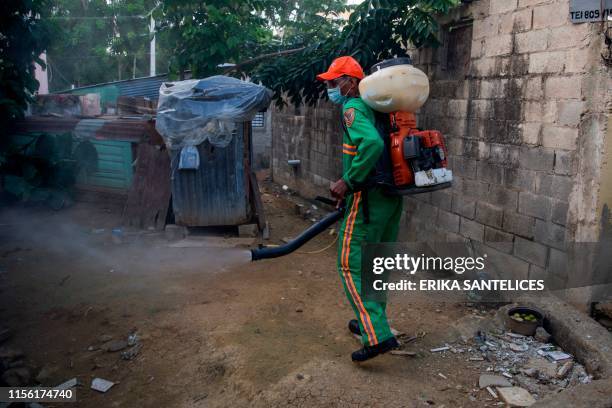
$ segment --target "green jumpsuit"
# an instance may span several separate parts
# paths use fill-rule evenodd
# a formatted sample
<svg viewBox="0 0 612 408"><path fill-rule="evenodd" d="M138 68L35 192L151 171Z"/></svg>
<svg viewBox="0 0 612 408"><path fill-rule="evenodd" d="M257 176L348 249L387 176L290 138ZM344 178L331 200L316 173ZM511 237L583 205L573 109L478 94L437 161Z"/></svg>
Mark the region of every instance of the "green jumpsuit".
<svg viewBox="0 0 612 408"><path fill-rule="evenodd" d="M346 203L347 209L340 229L337 266L347 297L358 319L364 345L373 346L392 337L386 314L386 303L362 301L361 290L361 266L362 244L367 243L390 242L396 241L403 203L402 198L384 195L379 187L372 187L367 191L369 222L365 223L363 211L364 192L357 191L347 197ZM359 98L350 98L343 106L343 119L346 131L343 137L343 179L352 191L357 184L363 183L371 172L383 151L384 143L375 127L374 112Z"/></svg>

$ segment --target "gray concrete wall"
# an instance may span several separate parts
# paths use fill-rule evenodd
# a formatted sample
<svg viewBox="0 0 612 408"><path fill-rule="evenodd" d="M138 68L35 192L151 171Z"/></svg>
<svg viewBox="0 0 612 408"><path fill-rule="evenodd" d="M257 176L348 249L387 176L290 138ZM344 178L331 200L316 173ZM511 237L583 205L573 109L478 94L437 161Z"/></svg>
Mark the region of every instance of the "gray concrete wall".
<svg viewBox="0 0 612 408"><path fill-rule="evenodd" d="M611 100L612 78L600 55L604 50L602 25L598 23L570 24L568 0L478 0L443 18L443 46L437 49L409 50L416 65L429 75L431 87L430 99L418 113L419 127L439 130L445 133L455 180L452 189L405 198L406 215L403 233L405 237L442 241L462 241L467 239L484 243L489 253L507 260L518 278L536 277L552 266L566 262L566 243L597 241L600 235L602 203L600 191L610 192L601 186L611 182L604 158ZM305 191L319 190L340 175L338 112L325 104L314 109L306 108L299 117L288 111L274 111L273 138L273 176L277 181ZM293 174L284 163L289 158L304 159L305 167ZM579 303L589 296L582 294Z"/></svg>
<svg viewBox="0 0 612 408"><path fill-rule="evenodd" d="M342 140L340 116L340 108L328 102L322 101L315 107L302 107L298 108L290 107L280 110L275 107L272 111L272 170L274 180L300 192L304 197L313 197L319 194L328 196L329 183L338 179L341 174L341 148ZM300 165L296 167L288 166L288 160L300 160Z"/></svg>

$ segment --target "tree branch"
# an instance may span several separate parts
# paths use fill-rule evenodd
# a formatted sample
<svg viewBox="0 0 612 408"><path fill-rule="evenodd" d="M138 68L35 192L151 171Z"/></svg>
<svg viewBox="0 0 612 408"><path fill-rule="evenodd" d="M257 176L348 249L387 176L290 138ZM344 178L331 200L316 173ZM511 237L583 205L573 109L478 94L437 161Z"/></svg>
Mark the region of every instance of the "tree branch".
<svg viewBox="0 0 612 408"><path fill-rule="evenodd" d="M287 55L291 54L296 53L305 49L305 47L298 48L280 51L271 53L263 54L245 61L238 63L231 67L228 67L223 73L226 74L242 67L253 63L259 61L272 57Z"/></svg>

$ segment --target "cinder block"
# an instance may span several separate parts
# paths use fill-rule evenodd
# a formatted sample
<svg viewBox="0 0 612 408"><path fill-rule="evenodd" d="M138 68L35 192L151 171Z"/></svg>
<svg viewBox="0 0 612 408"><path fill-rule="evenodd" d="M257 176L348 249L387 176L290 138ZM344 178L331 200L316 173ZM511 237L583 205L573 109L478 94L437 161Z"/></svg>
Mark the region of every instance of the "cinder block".
<svg viewBox="0 0 612 408"><path fill-rule="evenodd" d="M467 158L470 159L476 160L478 157L478 142L473 140L466 139L466 140L463 146L463 150L461 154ZM478 175L478 171L477 169L477 173Z"/></svg>
<svg viewBox="0 0 612 408"><path fill-rule="evenodd" d="M495 75L496 65L496 58L481 58L472 62L471 67L470 74L475 77L479 78L486 77L493 75Z"/></svg>
<svg viewBox="0 0 612 408"><path fill-rule="evenodd" d="M507 12L509 13L500 14L499 24L498 31L499 34L511 34L513 31L513 13L511 12Z"/></svg>
<svg viewBox="0 0 612 408"><path fill-rule="evenodd" d="M556 174L569 175L575 175L577 171L577 163L575 153L574 151L570 151L556 150L555 153L555 160L554 171Z"/></svg>
<svg viewBox="0 0 612 408"><path fill-rule="evenodd" d="M536 192L541 195L543 195L567 202L568 202L574 183L573 178L560 175L539 174L536 180Z"/></svg>
<svg viewBox="0 0 612 408"><path fill-rule="evenodd" d="M532 280L543 280L547 278L548 276L545 268L543 268L533 264L530 264L529 269L529 279Z"/></svg>
<svg viewBox="0 0 612 408"><path fill-rule="evenodd" d="M533 29L536 29L550 27L557 27L565 24L569 24L569 14L567 9L567 5L553 4L545 5L538 6L533 9ZM565 10L561 10L561 8L565 8Z"/></svg>
<svg viewBox="0 0 612 408"><path fill-rule="evenodd" d="M563 250L565 247L566 228L548 221L536 219L534 234L535 241Z"/></svg>
<svg viewBox="0 0 612 408"><path fill-rule="evenodd" d="M491 100L475 99L469 101L469 117L475 119L485 119L492 118L494 113L494 106Z"/></svg>
<svg viewBox="0 0 612 408"><path fill-rule="evenodd" d="M477 200L481 199L488 194L490 184L475 180L463 179L460 190L466 196Z"/></svg>
<svg viewBox="0 0 612 408"><path fill-rule="evenodd" d="M485 229L485 236L484 243L506 253L511 253L513 249L513 245L514 235L486 226Z"/></svg>
<svg viewBox="0 0 612 408"><path fill-rule="evenodd" d="M500 207L494 206L484 202L480 201L476 205L475 216L475 220L483 224L498 228L502 228L503 213L503 209Z"/></svg>
<svg viewBox="0 0 612 408"><path fill-rule="evenodd" d="M427 203L422 202L418 202L418 203L415 215L416 217L429 223L437 219L438 212L438 208Z"/></svg>
<svg viewBox="0 0 612 408"><path fill-rule="evenodd" d="M542 130L542 146L546 148L570 150L576 150L576 143L578 136L578 129L575 128L545 125Z"/></svg>
<svg viewBox="0 0 612 408"><path fill-rule="evenodd" d="M472 219L474 218L476 205L475 201L470 200L463 196L455 194L452 200L452 212L460 215L467 218Z"/></svg>
<svg viewBox="0 0 612 408"><path fill-rule="evenodd" d="M449 167L459 176L464 177L470 179L476 179L476 162L473 160L467 159L460 157L451 157L449 161Z"/></svg>
<svg viewBox="0 0 612 408"><path fill-rule="evenodd" d="M544 94L542 77L537 76L528 79L525 83L524 94L524 98L527 100L540 100L543 98Z"/></svg>
<svg viewBox="0 0 612 408"><path fill-rule="evenodd" d="M527 122L542 122L544 111L544 104L540 101L527 101L523 103L523 110L524 120Z"/></svg>
<svg viewBox="0 0 612 408"><path fill-rule="evenodd" d="M499 97L500 93L499 92L499 88L500 80L496 79L484 79L479 81L476 87L475 87L478 91L477 95L481 99L490 99L494 98Z"/></svg>
<svg viewBox="0 0 612 408"><path fill-rule="evenodd" d="M582 48L588 46L590 28L591 24L568 24L560 27L552 28L550 33L549 44L549 49L575 48Z"/></svg>
<svg viewBox="0 0 612 408"><path fill-rule="evenodd" d="M552 214L551 221L562 226L566 226L569 207L567 202L557 200L553 200Z"/></svg>
<svg viewBox="0 0 612 408"><path fill-rule="evenodd" d="M589 64L590 59L589 56L589 47L584 49L572 49L567 51L567 58L565 66L565 73L582 73L587 71Z"/></svg>
<svg viewBox="0 0 612 408"><path fill-rule="evenodd" d="M512 53L513 47L513 36L510 34L501 34L485 38L485 55L490 57L495 56L508 55Z"/></svg>
<svg viewBox="0 0 612 408"><path fill-rule="evenodd" d="M489 158L489 162L498 164L507 165L513 165L518 163L520 150L518 147L505 144L491 144Z"/></svg>
<svg viewBox="0 0 612 408"><path fill-rule="evenodd" d="M541 123L532 122L530 123L520 123L520 127L522 131L522 139L523 143L528 144L535 145L539 144L540 132L542 126Z"/></svg>
<svg viewBox="0 0 612 408"><path fill-rule="evenodd" d="M550 2L550 0L519 0L518 8L526 7L530 7L541 4Z"/></svg>
<svg viewBox="0 0 612 408"><path fill-rule="evenodd" d="M477 243L474 244L477 249L477 253L482 253L487 255L485 264L487 273L488 273L495 278L502 279L527 279L529 272L529 263L512 255L498 250L489 246L485 243L483 247L478 247Z"/></svg>
<svg viewBox="0 0 612 408"><path fill-rule="evenodd" d="M555 158L555 154L553 149L530 147L524 147L520 149L519 158L520 167L524 169L546 171L551 171L553 168Z"/></svg>
<svg viewBox="0 0 612 408"><path fill-rule="evenodd" d="M431 201L432 205L436 206L442 210L451 211L452 205L452 198L453 196L450 191L444 190L439 190L431 193Z"/></svg>
<svg viewBox="0 0 612 408"><path fill-rule="evenodd" d="M485 43L484 39L480 38L481 39L476 39L472 41L472 43L470 53L470 58L474 59L482 57L484 49L484 45Z"/></svg>
<svg viewBox="0 0 612 408"><path fill-rule="evenodd" d="M532 29L533 11L530 9L525 9L523 10L515 11L512 15L513 24L512 31L516 33L519 32L528 31Z"/></svg>
<svg viewBox="0 0 612 408"><path fill-rule="evenodd" d="M419 194L414 195L414 198L419 201L430 204L431 202L431 193L429 192L425 193Z"/></svg>
<svg viewBox="0 0 612 408"><path fill-rule="evenodd" d="M448 233L447 232L446 237L444 242L455 243L468 243L469 241L470 240L456 233Z"/></svg>
<svg viewBox="0 0 612 408"><path fill-rule="evenodd" d="M535 181L537 173L536 171L519 169L513 168L504 168L504 185L512 189L515 189L520 191L535 192Z"/></svg>
<svg viewBox="0 0 612 408"><path fill-rule="evenodd" d="M545 83L545 94L546 98L571 99L580 99L582 94L581 92L582 80L581 76L571 76L569 77L549 77Z"/></svg>
<svg viewBox="0 0 612 408"><path fill-rule="evenodd" d="M508 210L517 210L518 192L506 188L502 186L496 185L491 185L489 190L489 194L484 198L484 200L494 205L500 206Z"/></svg>
<svg viewBox="0 0 612 408"><path fill-rule="evenodd" d="M499 26L499 15L491 15L483 19L478 19L474 21L473 32L473 39L479 39L492 36L498 34Z"/></svg>
<svg viewBox="0 0 612 408"><path fill-rule="evenodd" d="M463 155L464 142L464 138L454 137L447 137L446 142L446 146L448 150L449 155L454 156L458 156Z"/></svg>
<svg viewBox="0 0 612 408"><path fill-rule="evenodd" d="M519 213L530 216L546 220L551 218L552 201L550 197L534 194L527 192L521 192L519 195L519 206L518 204Z"/></svg>
<svg viewBox="0 0 612 408"><path fill-rule="evenodd" d="M477 156L479 160L486 160L489 158L490 154L490 146L487 142L479 141L478 144L478 154Z"/></svg>
<svg viewBox="0 0 612 408"><path fill-rule="evenodd" d="M543 105L543 116L541 120L544 123L549 123L551 124L555 122L557 117L557 101L555 100L547 100Z"/></svg>
<svg viewBox="0 0 612 408"><path fill-rule="evenodd" d="M565 101L559 101L558 103L557 120L559 125L568 126L578 126L580 122L581 116L585 109L585 102L581 101L573 100L567 100Z"/></svg>
<svg viewBox="0 0 612 408"><path fill-rule="evenodd" d="M489 10L490 14L496 14L503 13L515 10L518 5L518 0L490 0L490 8Z"/></svg>
<svg viewBox="0 0 612 408"><path fill-rule="evenodd" d="M459 232L460 217L447 211L439 210L438 214L437 225L440 228L448 232L457 233Z"/></svg>
<svg viewBox="0 0 612 408"><path fill-rule="evenodd" d="M548 40L550 32L550 29L544 29L542 30L529 31L522 33L517 33L515 36L515 51L518 53L531 53L546 50L548 44Z"/></svg>
<svg viewBox="0 0 612 408"><path fill-rule="evenodd" d="M482 242L484 238L484 225L474 221L462 217L460 224L460 234L466 237L476 241Z"/></svg>
<svg viewBox="0 0 612 408"><path fill-rule="evenodd" d="M566 252L551 247L549 257L549 265L547 269L549 276L556 276L559 280L564 281L569 271L568 268L569 263L568 260L568 256Z"/></svg>
<svg viewBox="0 0 612 408"><path fill-rule="evenodd" d="M449 101L449 116L457 118L463 118L467 117L468 100L463 100L453 99Z"/></svg>
<svg viewBox="0 0 612 408"><path fill-rule="evenodd" d="M553 52L547 51L549 52L539 52L530 54L528 71L530 74L549 73L562 73L566 62L566 51L557 51Z"/></svg>
<svg viewBox="0 0 612 408"><path fill-rule="evenodd" d="M535 224L535 220L533 217L527 216L522 215L515 212L504 212L503 223L503 230L527 238L533 238L534 234Z"/></svg>
<svg viewBox="0 0 612 408"><path fill-rule="evenodd" d="M503 174L504 168L501 166L490 164L483 162L478 162L477 169L477 179L483 181L490 183L497 184L501 184L503 179Z"/></svg>
<svg viewBox="0 0 612 408"><path fill-rule="evenodd" d="M531 263L539 266L544 268L546 266L548 254L548 247L533 241L527 240L516 236L514 243L514 254L518 257Z"/></svg>

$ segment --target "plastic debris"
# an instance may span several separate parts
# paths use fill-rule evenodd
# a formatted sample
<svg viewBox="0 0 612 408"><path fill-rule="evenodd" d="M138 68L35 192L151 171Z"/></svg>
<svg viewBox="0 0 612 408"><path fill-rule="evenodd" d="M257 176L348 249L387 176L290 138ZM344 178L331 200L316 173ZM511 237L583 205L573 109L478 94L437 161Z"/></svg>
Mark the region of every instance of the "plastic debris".
<svg viewBox="0 0 612 408"><path fill-rule="evenodd" d="M196 146L207 140L213 145L219 147L225 147L231 142L237 122L244 122L252 120L256 113L267 108L270 104L272 93L269 89L256 84L225 76L217 75L208 78L164 83L160 88L159 100L157 109L156 128L170 149L179 149L185 146Z"/></svg>
<svg viewBox="0 0 612 408"><path fill-rule="evenodd" d="M54 389L65 390L71 388L77 385L78 385L78 381L76 377L75 377L53 388L56 388Z"/></svg>
<svg viewBox="0 0 612 408"><path fill-rule="evenodd" d="M504 387L511 387L512 385L507 379L501 376L489 374L481 374L479 378L479 386L481 389L489 386Z"/></svg>
<svg viewBox="0 0 612 408"><path fill-rule="evenodd" d="M94 378L92 381L91 385L91 389L104 393L106 393L115 383L112 382L101 378Z"/></svg>
<svg viewBox="0 0 612 408"><path fill-rule="evenodd" d="M504 387L496 389L501 399L508 405L512 407L527 407L533 405L536 401L528 391L522 388L518 387Z"/></svg>

